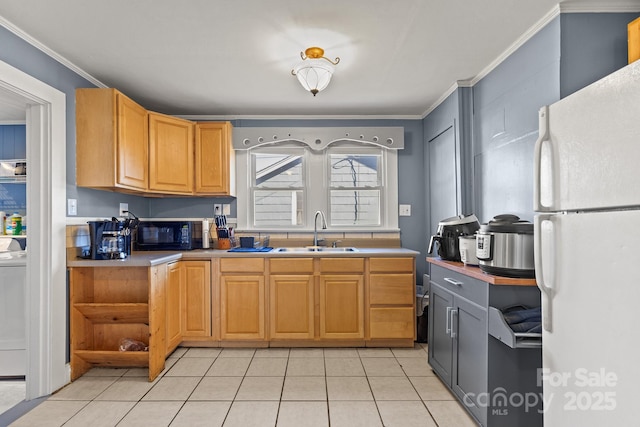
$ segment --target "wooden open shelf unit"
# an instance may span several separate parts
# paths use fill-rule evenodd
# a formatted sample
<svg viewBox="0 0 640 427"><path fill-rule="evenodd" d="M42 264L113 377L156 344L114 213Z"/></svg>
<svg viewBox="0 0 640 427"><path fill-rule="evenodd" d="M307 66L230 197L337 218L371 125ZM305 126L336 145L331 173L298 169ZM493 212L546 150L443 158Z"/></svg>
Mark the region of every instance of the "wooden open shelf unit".
<svg viewBox="0 0 640 427"><path fill-rule="evenodd" d="M167 270L161 267L141 267L115 268L114 267L78 267L69 269L70 297L70 311L71 379L75 380L94 366L115 367L149 367L149 380L153 379L164 369L164 349L165 345L164 330L164 278ZM119 350L121 338L128 338L143 342L149 346L148 351L125 352Z"/></svg>

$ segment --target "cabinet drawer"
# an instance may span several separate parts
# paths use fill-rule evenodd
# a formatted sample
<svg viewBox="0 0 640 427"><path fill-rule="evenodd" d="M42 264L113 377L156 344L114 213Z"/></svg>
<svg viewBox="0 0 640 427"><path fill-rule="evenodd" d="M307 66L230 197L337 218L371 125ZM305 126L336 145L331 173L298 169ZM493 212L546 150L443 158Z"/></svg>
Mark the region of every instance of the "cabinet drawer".
<svg viewBox="0 0 640 427"><path fill-rule="evenodd" d="M486 307L488 303L488 283L433 264L431 266L431 281L452 292L476 303L481 306Z"/></svg>
<svg viewBox="0 0 640 427"><path fill-rule="evenodd" d="M299 259L287 258L281 259L270 259L270 273L287 274L296 274L303 273L312 274L314 270L313 265L313 258L301 258Z"/></svg>
<svg viewBox="0 0 640 427"><path fill-rule="evenodd" d="M387 308L371 308L369 313L370 327L370 338L376 338L380 339L389 338L414 338L415 334L415 316L413 307L409 308L403 307L391 307Z"/></svg>
<svg viewBox="0 0 640 427"><path fill-rule="evenodd" d="M323 274L326 273L360 273L364 272L364 258L320 258L320 270Z"/></svg>
<svg viewBox="0 0 640 427"><path fill-rule="evenodd" d="M370 274L370 304L394 304L413 305L415 296L415 285L413 279L413 274Z"/></svg>
<svg viewBox="0 0 640 427"><path fill-rule="evenodd" d="M373 274L373 272L409 272L413 273L414 269L414 258L407 258L390 257L386 258L370 258L370 270Z"/></svg>
<svg viewBox="0 0 640 427"><path fill-rule="evenodd" d="M220 258L220 271L224 273L229 272L239 272L243 273L250 272L264 272L264 258Z"/></svg>

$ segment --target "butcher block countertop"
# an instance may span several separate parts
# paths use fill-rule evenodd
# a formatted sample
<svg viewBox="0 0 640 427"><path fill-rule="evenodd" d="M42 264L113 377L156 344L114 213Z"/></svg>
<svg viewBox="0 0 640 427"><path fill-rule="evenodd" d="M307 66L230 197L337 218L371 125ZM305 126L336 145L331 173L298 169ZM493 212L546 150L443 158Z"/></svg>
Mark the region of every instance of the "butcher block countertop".
<svg viewBox="0 0 640 427"><path fill-rule="evenodd" d="M536 279L530 279L514 278L508 277L491 275L482 271L479 267L471 266L465 266L462 262L446 261L439 258L427 257L428 262L477 279L493 285L530 286L537 286Z"/></svg>

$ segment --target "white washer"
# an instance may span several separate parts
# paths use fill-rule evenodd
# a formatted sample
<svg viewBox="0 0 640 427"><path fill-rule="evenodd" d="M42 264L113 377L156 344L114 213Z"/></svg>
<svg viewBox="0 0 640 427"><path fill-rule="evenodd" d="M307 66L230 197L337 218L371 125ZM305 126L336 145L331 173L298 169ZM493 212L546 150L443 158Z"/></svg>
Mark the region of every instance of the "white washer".
<svg viewBox="0 0 640 427"><path fill-rule="evenodd" d="M10 252L0 252L0 377L26 376L26 318L25 314L26 306L25 290L26 286L26 251L14 251Z"/></svg>

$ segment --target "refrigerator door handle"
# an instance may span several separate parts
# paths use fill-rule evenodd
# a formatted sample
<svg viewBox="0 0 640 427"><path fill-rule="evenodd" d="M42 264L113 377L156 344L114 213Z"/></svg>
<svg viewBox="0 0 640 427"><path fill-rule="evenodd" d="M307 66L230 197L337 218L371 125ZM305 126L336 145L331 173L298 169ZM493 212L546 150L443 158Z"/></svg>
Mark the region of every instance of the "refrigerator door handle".
<svg viewBox="0 0 640 427"><path fill-rule="evenodd" d="M451 333L451 312L453 308L454 307L447 307L446 310L446 322L445 329L446 334L450 335Z"/></svg>
<svg viewBox="0 0 640 427"><path fill-rule="evenodd" d="M552 303L554 292L553 288L548 285L545 281L545 268L548 267L550 272L556 271L554 266L545 266L542 257L542 233L543 235L542 225L545 220L551 223L552 214L539 214L535 216L534 225L535 234L534 245L534 254L535 274L537 285L541 291L543 311L542 312L542 325L544 330L552 333ZM549 256L548 258L551 263L555 262L555 256Z"/></svg>
<svg viewBox="0 0 640 427"><path fill-rule="evenodd" d="M544 106L539 111L539 135L534 147L534 211L542 212L551 211L553 196L553 169L550 163L552 159L548 158L551 154L551 150L546 150L545 165L549 170L543 171L543 151L544 147L550 148L551 144L548 127L549 106Z"/></svg>

